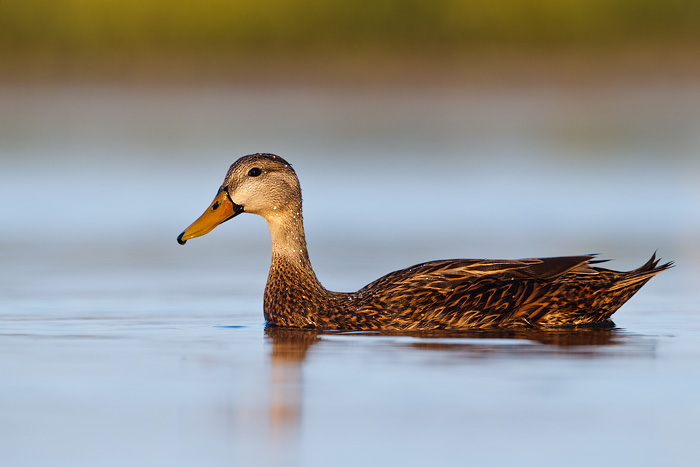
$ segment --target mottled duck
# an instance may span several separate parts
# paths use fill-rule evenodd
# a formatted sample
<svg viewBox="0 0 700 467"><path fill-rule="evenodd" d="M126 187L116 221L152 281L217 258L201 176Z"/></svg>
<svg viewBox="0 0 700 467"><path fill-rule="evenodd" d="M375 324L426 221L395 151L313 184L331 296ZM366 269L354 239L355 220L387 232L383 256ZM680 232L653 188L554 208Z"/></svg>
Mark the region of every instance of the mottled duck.
<svg viewBox="0 0 700 467"><path fill-rule="evenodd" d="M593 255L507 260L461 259L431 261L387 274L354 293L333 292L324 288L316 277L309 259L303 226L301 188L293 167L278 155L254 154L241 158L232 164L215 198L204 214L177 237L180 244L209 232L218 225L244 212L261 215L268 223L272 241L272 260L264 296L264 316L269 325L337 330L454 330L505 327L548 327L586 325L607 322L612 314L654 275L672 266L670 262L659 266L655 255L643 266L628 272L619 272L599 267Z"/></svg>

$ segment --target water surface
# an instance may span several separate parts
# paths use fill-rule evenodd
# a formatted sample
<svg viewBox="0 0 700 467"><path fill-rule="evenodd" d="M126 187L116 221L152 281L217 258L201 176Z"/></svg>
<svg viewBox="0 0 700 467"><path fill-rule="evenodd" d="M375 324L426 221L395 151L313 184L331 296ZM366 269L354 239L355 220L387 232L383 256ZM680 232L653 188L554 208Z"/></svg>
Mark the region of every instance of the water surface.
<svg viewBox="0 0 700 467"><path fill-rule="evenodd" d="M5 88L0 92L1 215L4 221L0 243L0 444L4 465L439 465L696 465L700 409L699 216L700 93L694 87L656 87L636 89L301 90L297 89ZM262 220L243 215L181 248L174 238L209 204L230 163L244 153L275 151L293 163L302 181L311 258L324 285L337 290L355 290L388 271L426 260L453 257L504 258L599 252L617 260L610 267L629 269L643 264L655 249L679 266L656 277L614 316L614 329L420 334L327 333L266 329L260 304L269 262L269 236Z"/></svg>

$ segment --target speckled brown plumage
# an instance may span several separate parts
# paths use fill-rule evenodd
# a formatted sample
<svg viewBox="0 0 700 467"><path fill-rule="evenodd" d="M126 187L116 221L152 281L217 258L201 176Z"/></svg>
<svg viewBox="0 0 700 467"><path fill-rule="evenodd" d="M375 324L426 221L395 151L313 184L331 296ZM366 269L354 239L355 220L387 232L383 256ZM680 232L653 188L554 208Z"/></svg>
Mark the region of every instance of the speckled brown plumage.
<svg viewBox="0 0 700 467"><path fill-rule="evenodd" d="M671 266L667 264L659 266L654 256L644 266L629 272L619 272L588 265L593 256L577 256L508 261L468 260L449 260L428 262L388 274L354 293L339 293L325 290L311 272L289 264L280 258L274 258L264 297L265 319L273 325L344 330L453 330L498 327L543 326L569 326L604 322L654 275Z"/></svg>
<svg viewBox="0 0 700 467"><path fill-rule="evenodd" d="M258 213L267 220L272 239L272 262L264 297L264 314L267 322L274 326L305 327L333 330L394 330L403 331L480 329L502 327L550 327L592 324L604 322L655 274L671 267L671 263L659 265L655 255L640 268L627 272L619 272L599 267L593 255L513 260L452 260L432 261L390 273L354 293L341 293L326 290L317 279L309 261L303 227L301 204L301 191L294 169L278 155L258 154L241 158L232 165L215 200L203 216L178 237L180 243L211 230L211 225L201 226L203 217L217 215L214 226L244 212ZM218 207L226 203L226 213Z"/></svg>

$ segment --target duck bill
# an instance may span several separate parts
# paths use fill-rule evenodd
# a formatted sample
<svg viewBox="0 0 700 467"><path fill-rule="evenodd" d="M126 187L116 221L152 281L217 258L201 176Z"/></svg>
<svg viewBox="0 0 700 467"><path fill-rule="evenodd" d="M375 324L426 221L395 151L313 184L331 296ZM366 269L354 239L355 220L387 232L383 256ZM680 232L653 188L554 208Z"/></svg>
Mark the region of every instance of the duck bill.
<svg viewBox="0 0 700 467"><path fill-rule="evenodd" d="M217 194L213 201L204 213L184 231L177 238L179 244L184 245L187 240L207 234L217 226L243 212L244 210L242 206L233 203L227 191L221 189Z"/></svg>

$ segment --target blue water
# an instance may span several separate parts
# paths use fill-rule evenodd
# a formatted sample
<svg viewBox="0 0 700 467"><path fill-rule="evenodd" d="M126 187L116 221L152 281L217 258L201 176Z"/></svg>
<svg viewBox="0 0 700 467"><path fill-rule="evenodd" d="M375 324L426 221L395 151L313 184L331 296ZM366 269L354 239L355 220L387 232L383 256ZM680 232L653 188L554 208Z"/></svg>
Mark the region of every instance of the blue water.
<svg viewBox="0 0 700 467"><path fill-rule="evenodd" d="M698 465L695 442L700 424L700 242L700 88L659 84L605 88L325 89L296 88L0 87L0 265L0 449L4 465L169 465L574 465ZM302 182L310 257L323 284L334 290L355 290L388 271L426 260L455 257L507 258L592 253L615 259L612 268L629 269L643 264L655 249L678 266L656 277L614 316L616 328L581 332L480 333L461 335L379 335L355 333L272 332L264 328L261 300L269 262L269 235L262 219L244 215L181 247L174 238L208 206L230 163L244 153L274 151L292 162Z"/></svg>

